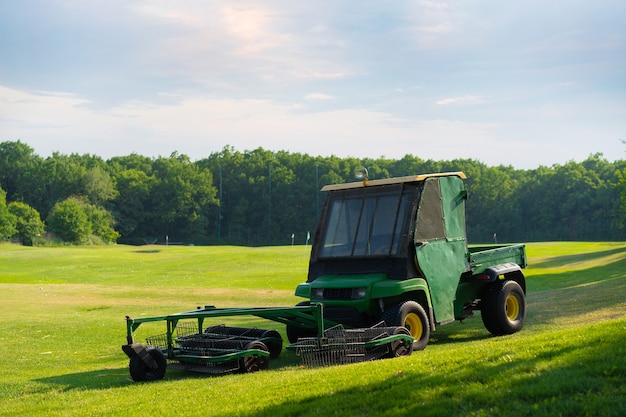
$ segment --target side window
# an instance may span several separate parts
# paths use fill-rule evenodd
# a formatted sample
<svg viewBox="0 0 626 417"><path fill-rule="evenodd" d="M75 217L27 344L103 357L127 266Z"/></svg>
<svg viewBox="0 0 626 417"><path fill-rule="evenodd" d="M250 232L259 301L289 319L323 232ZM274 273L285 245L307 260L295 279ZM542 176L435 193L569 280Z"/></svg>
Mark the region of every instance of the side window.
<svg viewBox="0 0 626 417"><path fill-rule="evenodd" d="M416 242L445 238L445 233L444 218L442 208L441 195L439 186L439 182L437 178L433 178L426 181L419 204L418 215L416 224L415 239Z"/></svg>

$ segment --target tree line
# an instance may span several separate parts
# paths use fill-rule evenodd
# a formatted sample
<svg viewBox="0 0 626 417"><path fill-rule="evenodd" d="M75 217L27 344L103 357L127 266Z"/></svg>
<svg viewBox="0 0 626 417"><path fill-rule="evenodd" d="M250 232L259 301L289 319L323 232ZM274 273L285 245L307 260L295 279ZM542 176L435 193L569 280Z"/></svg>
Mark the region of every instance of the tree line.
<svg viewBox="0 0 626 417"><path fill-rule="evenodd" d="M143 244L147 243L262 245L305 244L313 232L325 198L320 188L327 184L354 181L354 168L367 167L371 179L450 171L464 171L468 178L467 225L468 238L471 243L578 240L601 241L625 241L626 183L626 160L609 162L600 154L591 155L584 161L527 170L516 169L510 166L490 166L472 159L444 161L425 160L409 154L398 160L386 159L325 157L282 151L274 152L261 148L241 152L229 146L197 161L176 152L167 157L152 158L134 154L104 160L99 156L55 153L45 158L38 156L31 147L20 141L0 142L0 240L14 239L26 244L45 244L50 242Z"/></svg>

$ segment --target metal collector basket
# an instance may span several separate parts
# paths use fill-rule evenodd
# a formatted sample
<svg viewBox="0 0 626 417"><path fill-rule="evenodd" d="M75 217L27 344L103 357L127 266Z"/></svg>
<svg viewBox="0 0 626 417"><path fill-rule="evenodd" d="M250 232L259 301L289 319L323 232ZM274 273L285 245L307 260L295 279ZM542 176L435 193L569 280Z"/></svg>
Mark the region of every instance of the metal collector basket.
<svg viewBox="0 0 626 417"><path fill-rule="evenodd" d="M386 327L383 322L375 326L363 329L346 329L341 325L334 326L326 330L322 337L306 338L300 338L293 346L297 355L301 357L304 366L311 367L319 367L340 364L346 364L374 360L386 356L390 353L390 345L386 343L376 343L390 336L390 327Z"/></svg>

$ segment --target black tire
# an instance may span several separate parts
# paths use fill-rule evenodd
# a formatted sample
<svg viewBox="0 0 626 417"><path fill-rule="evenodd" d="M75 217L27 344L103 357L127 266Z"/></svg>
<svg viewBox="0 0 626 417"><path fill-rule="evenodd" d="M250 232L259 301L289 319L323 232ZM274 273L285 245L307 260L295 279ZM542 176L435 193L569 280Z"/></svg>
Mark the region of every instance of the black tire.
<svg viewBox="0 0 626 417"><path fill-rule="evenodd" d="M286 325L286 331L287 337L290 343L296 343L300 338L313 337L317 337L317 332L313 330L309 329L304 329L296 326L290 325ZM310 301L303 301L296 304L296 306L310 306Z"/></svg>
<svg viewBox="0 0 626 417"><path fill-rule="evenodd" d="M240 367L239 371L243 373L251 372L255 372L267 369L269 365L269 358L255 354L251 354L240 359ZM263 350L269 353L267 346L262 342L258 341L254 341L246 345L245 349L248 350L254 349Z"/></svg>
<svg viewBox="0 0 626 417"><path fill-rule="evenodd" d="M526 309L525 295L523 290L517 282L508 280L510 281L499 282L489 285L481 301L481 315L484 326L491 334L498 336L512 334L521 330L525 321Z"/></svg>
<svg viewBox="0 0 626 417"><path fill-rule="evenodd" d="M395 326L406 327L414 338L413 351L424 350L429 341L430 329L428 316L421 305L415 301L409 300L392 305L387 308L384 313L383 318L387 326Z"/></svg>
<svg viewBox="0 0 626 417"><path fill-rule="evenodd" d="M406 343L402 341L395 341L389 344L389 353L385 356L391 358L395 358L405 356L410 356L413 351L413 343ZM389 331L389 335L392 336L400 334L411 335L408 329L404 327L396 327Z"/></svg>
<svg viewBox="0 0 626 417"><path fill-rule="evenodd" d="M271 360L272 359L278 358L282 350L283 344L282 337L277 331L273 330L266 330L261 334L260 339L266 339L264 342L269 350Z"/></svg>
<svg viewBox="0 0 626 417"><path fill-rule="evenodd" d="M134 381L138 382L159 380L164 377L167 365L166 359L163 353L156 347L147 347L146 351L157 364L157 368L153 370L149 368L147 364L137 355L133 355L130 359L129 366L129 371L131 376Z"/></svg>

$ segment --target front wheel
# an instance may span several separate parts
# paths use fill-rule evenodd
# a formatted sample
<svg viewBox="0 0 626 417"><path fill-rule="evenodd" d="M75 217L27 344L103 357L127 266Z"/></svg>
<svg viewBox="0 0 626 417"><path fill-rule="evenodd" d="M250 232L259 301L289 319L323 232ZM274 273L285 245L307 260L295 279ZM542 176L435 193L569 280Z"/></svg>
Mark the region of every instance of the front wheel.
<svg viewBox="0 0 626 417"><path fill-rule="evenodd" d="M414 339L413 350L423 350L428 343L430 332L429 319L423 307L415 301L410 300L389 306L384 313L383 318L387 326L400 326L405 327L409 330L410 334Z"/></svg>
<svg viewBox="0 0 626 417"><path fill-rule="evenodd" d="M138 355L134 355L130 358L129 367L129 371L133 380L137 382L159 380L163 378L165 374L167 363L165 356L157 347L146 347L146 351L156 363L156 369L151 369Z"/></svg>
<svg viewBox="0 0 626 417"><path fill-rule="evenodd" d="M481 302L481 315L483 323L488 331L494 335L505 335L515 333L522 329L524 323L526 312L526 305L524 292L520 285L514 281L505 281L492 284L488 287Z"/></svg>

